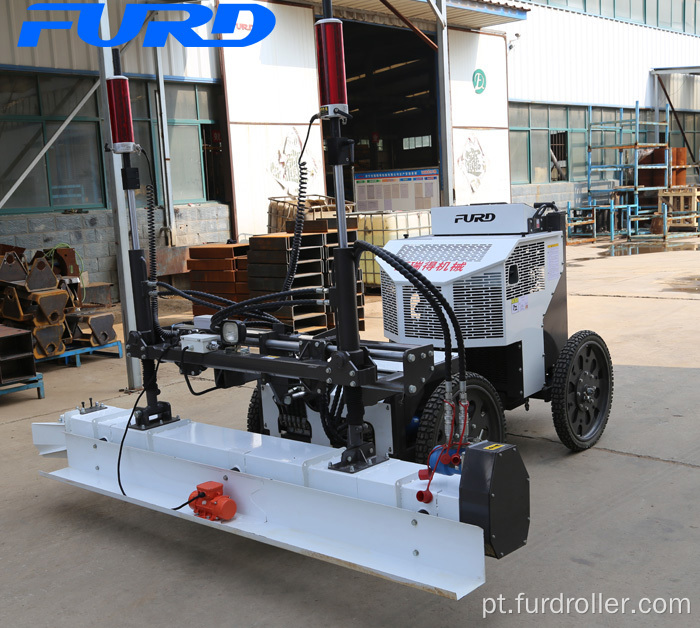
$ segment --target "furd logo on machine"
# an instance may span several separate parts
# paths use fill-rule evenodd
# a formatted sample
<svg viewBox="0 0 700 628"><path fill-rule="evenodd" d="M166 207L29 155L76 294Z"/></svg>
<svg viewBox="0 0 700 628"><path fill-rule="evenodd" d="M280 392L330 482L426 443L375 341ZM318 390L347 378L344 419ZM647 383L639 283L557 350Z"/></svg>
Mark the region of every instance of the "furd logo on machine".
<svg viewBox="0 0 700 628"><path fill-rule="evenodd" d="M272 32L276 23L275 15L268 7L255 4L223 4L219 6L211 30L212 34L234 35L233 39L204 39L193 30L208 23L215 14L209 7L192 4L127 4L119 30L113 38L104 41L100 34L100 24L105 5L101 3L63 2L43 3L30 5L27 11L65 12L70 11L79 13L77 24L78 36L85 42L96 47L116 47L124 44L138 36L151 11L187 13L187 17L179 21L149 21L146 25L143 47L164 47L169 34L186 47L246 47L260 42ZM24 21L19 38L18 47L37 47L42 30L71 30L74 20L40 21ZM238 22L242 13L245 21Z"/></svg>
<svg viewBox="0 0 700 628"><path fill-rule="evenodd" d="M494 220L496 216L494 213L475 213L473 214L462 214L456 215L454 222L457 223L461 220L466 223L490 222Z"/></svg>

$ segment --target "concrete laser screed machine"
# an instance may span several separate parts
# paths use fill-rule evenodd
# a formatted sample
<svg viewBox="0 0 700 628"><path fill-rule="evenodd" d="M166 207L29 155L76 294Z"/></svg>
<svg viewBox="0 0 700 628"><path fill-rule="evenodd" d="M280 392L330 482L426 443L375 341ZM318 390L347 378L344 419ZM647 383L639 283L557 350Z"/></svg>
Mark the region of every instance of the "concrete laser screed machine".
<svg viewBox="0 0 700 628"><path fill-rule="evenodd" d="M555 427L564 444L577 451L595 444L607 422L612 396L612 367L605 343L593 332L579 332L567 340L563 216L551 206L498 205L438 208L433 211L434 236L389 242L383 249L364 242L347 243L342 167L353 161L353 142L342 137L341 126L348 115L341 28L326 0L323 19L316 24L321 100L320 116L331 128L325 139L327 158L334 168L339 244L334 255L334 288L292 288L303 223L303 203L300 198L290 269L281 292L238 302L174 287L157 280L154 221L149 219L149 254L136 246L129 254L136 312L136 329L128 334L127 355L142 360L145 387L130 410L96 404L64 413L58 422L33 424L34 442L43 455L67 454L68 466L45 476L111 497L454 598L465 596L484 582L484 555L501 558L526 544L529 526L529 478L517 447L506 443L504 412L536 397L551 400ZM257 382L248 411L248 432L181 419L160 395L156 376L163 361L177 364L186 378L212 368L217 390ZM386 342L366 342L359 338L356 295L357 261L362 252L374 253L382 267L382 296ZM314 337L288 333L274 314L280 307L328 303L336 312L337 328ZM165 328L158 323L157 298L172 293L211 307L214 314ZM127 84L121 81L110 117L119 131L112 141L127 150L134 149Z"/></svg>

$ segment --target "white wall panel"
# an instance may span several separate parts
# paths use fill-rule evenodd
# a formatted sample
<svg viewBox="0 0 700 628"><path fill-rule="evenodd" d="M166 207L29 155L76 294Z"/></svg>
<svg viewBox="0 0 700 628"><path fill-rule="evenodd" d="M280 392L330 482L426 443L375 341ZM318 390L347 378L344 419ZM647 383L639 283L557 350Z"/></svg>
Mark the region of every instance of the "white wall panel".
<svg viewBox="0 0 700 628"><path fill-rule="evenodd" d="M506 41L502 36L481 34L472 32L449 30L448 35L450 70L450 89L452 101L452 122L455 127L497 127L508 128L508 94L506 58ZM478 69L482 70L486 77L486 86L480 94L476 92L473 82L473 74Z"/></svg>
<svg viewBox="0 0 700 628"><path fill-rule="evenodd" d="M267 233L268 198L298 193L298 176L297 161L306 132L306 125L254 125L232 124L230 128L232 166L234 174L235 205L239 238L247 239L250 235ZM312 129L304 157L307 164L309 176L308 193L322 194L325 190L320 126L316 124Z"/></svg>
<svg viewBox="0 0 700 628"><path fill-rule="evenodd" d="M99 71L98 49L85 43L78 37L75 22L71 30L42 31L37 48L18 48L17 44L22 24L25 20L37 21L46 19L78 21L78 14L74 12L45 12L27 11L27 7L37 0L4 0L0 5L0 64L20 66L43 67L56 69ZM170 36L164 50L164 74L171 76L194 78L218 78L218 48L186 48ZM144 28L141 34L127 50L123 59L124 72L140 74L155 74L154 49L142 48ZM111 30L114 35L118 30L127 0L108 0ZM210 37L211 24L195 29L203 37ZM181 15L160 13L155 19L180 19ZM205 0L202 4L213 8L215 0Z"/></svg>
<svg viewBox="0 0 700 628"><path fill-rule="evenodd" d="M510 173L508 131L499 129L481 130L456 128L453 132L456 205L464 204L510 202Z"/></svg>
<svg viewBox="0 0 700 628"><path fill-rule="evenodd" d="M450 71L450 86L452 115L455 185L455 199L457 204L467 204L510 201L510 169L508 156L508 95L506 49L506 41L502 36L480 33L450 30L448 36ZM485 88L481 91L474 88L473 76L476 69L482 70L486 78Z"/></svg>
<svg viewBox="0 0 700 628"><path fill-rule="evenodd" d="M656 67L700 65L700 37L671 32L558 9L533 5L525 22L508 24L503 26L513 47L508 53L509 94L511 99L523 101L570 103L632 107L638 99L642 107L654 106L652 83L649 72ZM699 80L691 77L673 79L674 90L669 90L676 106L683 109L700 107Z"/></svg>
<svg viewBox="0 0 700 628"><path fill-rule="evenodd" d="M318 112L318 81L316 67L313 22L313 13L311 9L259 2L275 14L277 21L273 32L259 43L251 46L224 49L224 61L227 77L229 120L237 122L277 122L302 123Z"/></svg>
<svg viewBox="0 0 700 628"><path fill-rule="evenodd" d="M225 85L231 136L231 152L238 231L240 236L267 232L268 197L297 193L298 177L296 164L306 132L307 122L319 109L312 9L264 3L259 2L274 12L277 22L273 32L260 43L248 47L224 49ZM323 194L325 190L320 126L316 123L311 133L304 157L309 167L308 193Z"/></svg>

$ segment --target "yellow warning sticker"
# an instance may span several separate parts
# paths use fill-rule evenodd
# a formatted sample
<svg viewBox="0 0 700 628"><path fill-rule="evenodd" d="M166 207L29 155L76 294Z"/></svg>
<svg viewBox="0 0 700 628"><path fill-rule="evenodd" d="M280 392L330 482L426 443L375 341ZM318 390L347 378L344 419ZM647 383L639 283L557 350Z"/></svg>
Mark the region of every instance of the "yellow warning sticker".
<svg viewBox="0 0 700 628"><path fill-rule="evenodd" d="M547 245L547 249L548 248L558 247L560 245L557 243L555 244L553 244Z"/></svg>
<svg viewBox="0 0 700 628"><path fill-rule="evenodd" d="M483 448L486 450L495 451L507 445L504 444L499 444L495 443Z"/></svg>

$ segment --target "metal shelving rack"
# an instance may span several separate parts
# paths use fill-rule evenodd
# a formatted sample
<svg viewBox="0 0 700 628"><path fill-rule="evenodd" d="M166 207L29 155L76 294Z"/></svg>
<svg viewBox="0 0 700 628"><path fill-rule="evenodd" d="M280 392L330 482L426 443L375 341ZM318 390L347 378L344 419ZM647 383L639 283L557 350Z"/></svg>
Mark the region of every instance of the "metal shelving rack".
<svg viewBox="0 0 700 628"><path fill-rule="evenodd" d="M637 100L633 118L625 120L623 108L619 109L619 118L606 122L592 123L592 106L588 112L588 149L587 160L588 206L580 209L586 211L607 210L609 214L609 232L611 241L618 235L625 235L630 239L637 237L649 237L651 233L651 219L657 211L657 204L645 206L640 203L640 192L665 190L669 187L671 170L668 127L670 110L667 104L664 122L641 121L639 104ZM664 186L641 186L639 180L640 170L664 170ZM664 148L664 163L640 164L640 150ZM616 159L614 164L593 165L593 151L615 151ZM614 181L613 185L595 190L592 175L596 172L614 172L613 179L603 179L602 182ZM604 135L615 132L615 144L606 144ZM602 141L597 145L593 145L593 135L596 131L601 133ZM621 229L615 230L616 214L622 215ZM646 141L648 134L653 134L655 138L663 137L665 141ZM643 132L645 141L640 141Z"/></svg>

